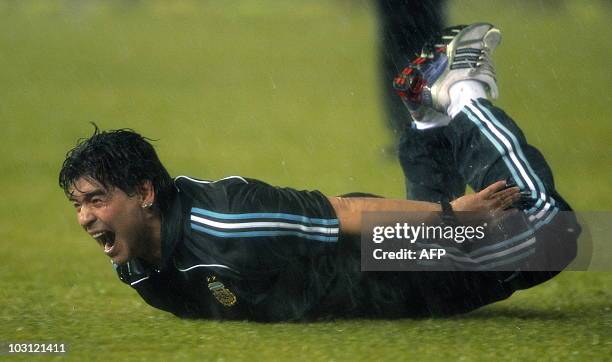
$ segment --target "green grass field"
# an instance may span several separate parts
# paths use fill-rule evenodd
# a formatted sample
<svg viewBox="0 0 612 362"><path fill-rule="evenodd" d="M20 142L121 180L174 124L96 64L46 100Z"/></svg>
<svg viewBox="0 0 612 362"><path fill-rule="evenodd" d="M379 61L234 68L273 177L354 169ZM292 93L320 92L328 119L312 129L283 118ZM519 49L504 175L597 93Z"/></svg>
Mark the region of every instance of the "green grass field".
<svg viewBox="0 0 612 362"><path fill-rule="evenodd" d="M246 1L212 2L0 1L0 228L0 341L59 341L69 343L69 355L46 358L125 360L254 360L608 360L612 358L612 273L566 272L540 287L517 293L508 300L462 316L443 319L383 321L358 320L305 324L185 321L149 307L130 289L118 281L108 261L93 241L78 227L74 213L57 184L57 174L66 151L80 138L91 134L90 120L105 128L131 127L154 139L161 157L172 173L212 178L238 174L261 179L274 184L320 190L329 194L365 191L401 198L404 194L401 168L384 151L391 138L383 123L376 69L377 27L373 6L367 1ZM612 56L609 22L612 9L605 1L568 1L552 8L546 2L458 1L448 5L450 22L491 21L501 28L505 38L495 56L502 96L498 103L522 125L529 140L543 151L554 170L559 190L578 211L612 210L611 100L609 63Z"/></svg>

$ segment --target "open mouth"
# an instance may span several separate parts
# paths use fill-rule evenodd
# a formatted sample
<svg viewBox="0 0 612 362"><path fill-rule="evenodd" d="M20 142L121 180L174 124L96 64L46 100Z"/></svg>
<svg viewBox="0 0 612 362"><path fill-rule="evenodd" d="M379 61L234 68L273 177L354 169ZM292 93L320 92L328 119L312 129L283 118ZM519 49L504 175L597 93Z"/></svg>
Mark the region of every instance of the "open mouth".
<svg viewBox="0 0 612 362"><path fill-rule="evenodd" d="M115 243L115 235L113 232L107 231L103 231L92 235L95 240L102 246L104 247L104 249L105 253L109 253L112 249Z"/></svg>

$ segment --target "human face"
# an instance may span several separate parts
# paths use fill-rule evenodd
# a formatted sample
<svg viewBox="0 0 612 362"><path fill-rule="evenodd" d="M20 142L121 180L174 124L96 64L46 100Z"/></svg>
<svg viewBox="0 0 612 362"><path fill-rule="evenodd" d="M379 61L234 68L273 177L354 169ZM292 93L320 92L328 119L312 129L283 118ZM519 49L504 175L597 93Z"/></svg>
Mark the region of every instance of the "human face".
<svg viewBox="0 0 612 362"><path fill-rule="evenodd" d="M133 258L145 255L149 255L151 244L148 239L150 234L147 227L147 220L143 206L143 196L139 194L129 196L123 191L115 187L110 189L105 187L97 181L88 178L80 177L69 191L69 200L73 202L79 223L89 235L93 237L103 249L104 253L116 264L121 264L125 263Z"/></svg>

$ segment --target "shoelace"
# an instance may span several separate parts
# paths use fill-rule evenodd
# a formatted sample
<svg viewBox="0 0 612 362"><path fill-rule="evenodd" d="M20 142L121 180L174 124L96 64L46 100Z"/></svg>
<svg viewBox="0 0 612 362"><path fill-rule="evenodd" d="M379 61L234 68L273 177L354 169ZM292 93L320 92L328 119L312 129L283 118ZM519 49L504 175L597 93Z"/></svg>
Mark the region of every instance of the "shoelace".
<svg viewBox="0 0 612 362"><path fill-rule="evenodd" d="M456 54L450 67L451 70L458 69L472 69L472 71L478 70L479 72L488 74L493 77L495 77L495 69L491 57L491 50L486 46L481 49L473 48L462 48L456 50Z"/></svg>
<svg viewBox="0 0 612 362"><path fill-rule="evenodd" d="M495 70L493 62L491 58L491 52L489 48L485 46L481 51L481 53L476 63L476 68L480 69L481 72L485 72L488 73L494 77L495 77Z"/></svg>

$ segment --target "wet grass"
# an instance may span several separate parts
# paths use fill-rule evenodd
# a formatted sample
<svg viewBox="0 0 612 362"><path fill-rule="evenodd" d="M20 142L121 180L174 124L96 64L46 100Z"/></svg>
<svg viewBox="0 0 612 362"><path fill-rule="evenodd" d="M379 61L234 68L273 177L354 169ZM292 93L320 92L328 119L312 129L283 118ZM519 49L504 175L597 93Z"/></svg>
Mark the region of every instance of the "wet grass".
<svg viewBox="0 0 612 362"><path fill-rule="evenodd" d="M262 179L274 184L321 190L332 195L356 190L403 197L403 179L397 163L383 151L390 140L382 119L376 76L376 20L367 2L271 2L263 8L258 1L206 2L40 2L0 2L0 178L0 238L0 341L63 341L69 344L71 359L213 359L236 360L269 359L335 360L362 359L490 360L494 359L603 360L612 349L612 276L608 273L565 273L540 287L518 293L507 301L456 318L389 321L344 321L304 324L271 324L183 321L146 306L134 292L120 283L99 248L77 227L73 212L55 183L62 157L78 138L91 133L90 120L105 128L131 127L155 139L160 155L173 173L212 178L238 174ZM528 139L541 148L553 167L559 189L576 209L586 211L612 209L612 167L608 60L612 54L608 38L610 9L601 2L568 2L554 10L525 2L469 2L452 3L448 13L453 22L488 20L501 26L505 39L496 56L502 93L499 103L524 127Z"/></svg>

